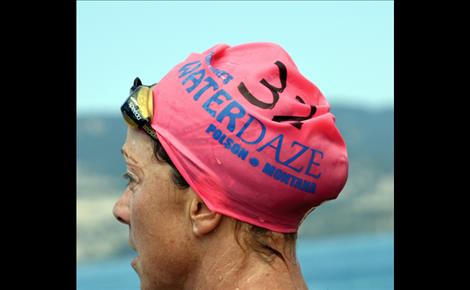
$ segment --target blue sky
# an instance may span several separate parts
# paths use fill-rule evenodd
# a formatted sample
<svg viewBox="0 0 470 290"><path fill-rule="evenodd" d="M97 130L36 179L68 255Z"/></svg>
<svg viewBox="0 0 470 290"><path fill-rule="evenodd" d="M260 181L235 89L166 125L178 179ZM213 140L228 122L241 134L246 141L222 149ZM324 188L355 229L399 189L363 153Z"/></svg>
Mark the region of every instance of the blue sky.
<svg viewBox="0 0 470 290"><path fill-rule="evenodd" d="M218 43L234 45L250 42L274 42L280 44L289 53L299 69L307 78L317 85L332 105L341 104L373 108L393 107L393 84L393 52L393 1L170 1L77 1L77 114L92 113L119 113L119 107L126 98L133 79L138 75L145 84L156 83L175 65L182 61L192 52L201 52Z"/></svg>

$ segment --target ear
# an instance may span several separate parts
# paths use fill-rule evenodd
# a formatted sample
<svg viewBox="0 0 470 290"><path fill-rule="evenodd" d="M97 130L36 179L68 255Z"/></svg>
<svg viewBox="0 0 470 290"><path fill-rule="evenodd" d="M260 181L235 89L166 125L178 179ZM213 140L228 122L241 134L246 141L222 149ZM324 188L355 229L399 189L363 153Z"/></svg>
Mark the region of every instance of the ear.
<svg viewBox="0 0 470 290"><path fill-rule="evenodd" d="M197 237L201 237L207 234L216 229L220 222L221 222L222 216L221 214L211 211L205 204L201 198L195 194L193 199L191 200L190 209L190 217L192 224L192 231Z"/></svg>

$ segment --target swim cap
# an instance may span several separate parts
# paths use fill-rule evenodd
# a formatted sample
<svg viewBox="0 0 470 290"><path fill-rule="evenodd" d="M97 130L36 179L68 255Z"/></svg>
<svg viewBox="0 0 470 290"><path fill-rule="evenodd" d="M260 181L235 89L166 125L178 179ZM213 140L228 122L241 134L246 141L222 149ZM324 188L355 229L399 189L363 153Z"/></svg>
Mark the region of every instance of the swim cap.
<svg viewBox="0 0 470 290"><path fill-rule="evenodd" d="M236 46L218 44L202 53L193 53L164 76L152 90L153 110L151 125L164 148L180 173L211 210L238 220L283 233L297 232L302 221L311 210L325 201L336 198L345 185L348 173L348 160L345 142L335 124L335 117L330 111L330 105L317 87L300 73L290 56L282 47L273 43L249 43Z"/></svg>

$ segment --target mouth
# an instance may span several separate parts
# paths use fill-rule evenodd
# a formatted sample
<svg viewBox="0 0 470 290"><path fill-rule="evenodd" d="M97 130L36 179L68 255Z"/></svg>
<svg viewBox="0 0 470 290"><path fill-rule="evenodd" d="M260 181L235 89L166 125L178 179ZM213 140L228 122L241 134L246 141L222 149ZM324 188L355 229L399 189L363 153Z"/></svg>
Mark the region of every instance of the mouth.
<svg viewBox="0 0 470 290"><path fill-rule="evenodd" d="M128 243L131 249L133 249L138 255L138 253L134 244L132 240L130 232L129 231L129 236ZM132 268L137 271L137 268L136 268L139 256L137 255L132 259L131 264Z"/></svg>
<svg viewBox="0 0 470 290"><path fill-rule="evenodd" d="M128 239L128 243L131 249L132 249L137 252L137 251L132 238L132 235L130 226L129 225Z"/></svg>
<svg viewBox="0 0 470 290"><path fill-rule="evenodd" d="M137 270L137 264L139 256L137 256L133 258L131 262L131 265L134 270Z"/></svg>
<svg viewBox="0 0 470 290"><path fill-rule="evenodd" d="M137 252L136 248L134 244L130 238L128 241L129 247L133 250Z"/></svg>

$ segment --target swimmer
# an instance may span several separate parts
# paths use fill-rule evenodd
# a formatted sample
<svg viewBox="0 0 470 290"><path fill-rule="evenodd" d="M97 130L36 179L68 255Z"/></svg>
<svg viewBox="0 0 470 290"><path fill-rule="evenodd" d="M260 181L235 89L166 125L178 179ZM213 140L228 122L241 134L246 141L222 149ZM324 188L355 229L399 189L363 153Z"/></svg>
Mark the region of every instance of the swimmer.
<svg viewBox="0 0 470 290"><path fill-rule="evenodd" d="M128 178L128 184L113 208L114 217L129 228L129 244L136 252L136 257L130 262L139 277L142 290L281 289L307 289L296 254L297 233L304 219L323 202L337 198L345 185L348 173L348 160L346 146L330 111L330 105L317 87L300 73L292 59L282 47L274 43L260 42L233 46L218 44L201 53L193 53L175 67L156 84L146 86L136 77L130 95L120 109L128 129L121 151L128 168L123 177ZM294 186L299 179L309 186ZM223 110L228 103L231 107Z"/></svg>

